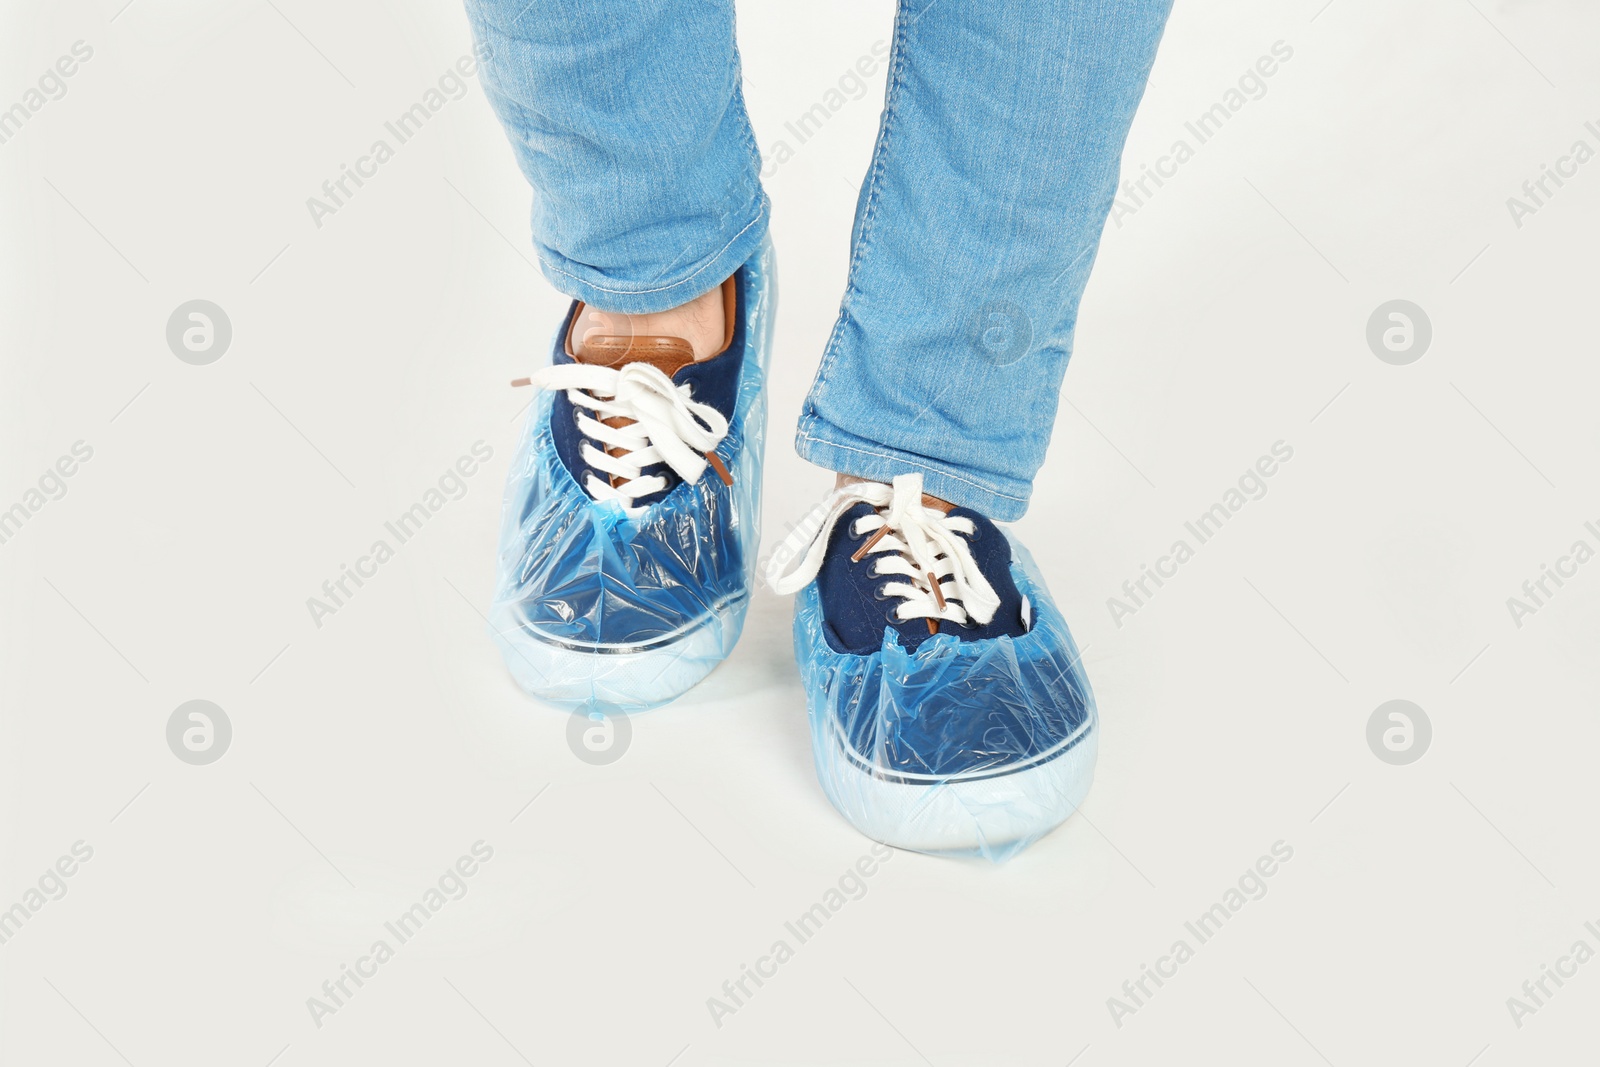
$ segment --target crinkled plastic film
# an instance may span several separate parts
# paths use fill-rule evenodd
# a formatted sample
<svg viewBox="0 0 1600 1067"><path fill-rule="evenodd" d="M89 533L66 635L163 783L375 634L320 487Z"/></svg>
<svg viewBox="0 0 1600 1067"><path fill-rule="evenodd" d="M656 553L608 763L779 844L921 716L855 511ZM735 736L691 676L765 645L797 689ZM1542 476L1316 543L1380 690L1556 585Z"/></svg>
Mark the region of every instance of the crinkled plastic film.
<svg viewBox="0 0 1600 1067"><path fill-rule="evenodd" d="M542 392L531 408L507 479L490 629L514 678L530 695L567 710L640 711L674 699L700 680L730 653L741 631L753 584L759 533L761 478L766 416L765 381L771 345L776 286L774 255L769 241L746 266L746 343L734 419L718 451L733 479L730 487L709 467L695 484L682 483L660 501L631 517L618 502L595 503L579 486L557 456L549 426L554 393Z"/></svg>
<svg viewBox="0 0 1600 1067"><path fill-rule="evenodd" d="M931 853L980 855L995 862L1006 860L1068 818L1085 796L1092 780L1098 740L1098 720L1093 696L1075 644L1029 553L1008 534L1013 550L1012 576L1032 607L1032 626L1024 636L964 642L951 633L930 638L909 654L887 628L884 647L865 657L835 652L826 641L815 582L797 596L794 626L796 654L808 703L817 773L827 797L865 835L894 846Z"/></svg>

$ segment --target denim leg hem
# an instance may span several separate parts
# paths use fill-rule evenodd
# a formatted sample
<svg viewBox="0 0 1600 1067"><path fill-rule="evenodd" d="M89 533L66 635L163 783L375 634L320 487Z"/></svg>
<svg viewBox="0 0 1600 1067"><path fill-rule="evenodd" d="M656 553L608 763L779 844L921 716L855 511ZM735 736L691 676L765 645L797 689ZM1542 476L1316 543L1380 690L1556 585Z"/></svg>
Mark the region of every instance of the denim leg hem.
<svg viewBox="0 0 1600 1067"><path fill-rule="evenodd" d="M679 306L716 287L759 251L767 233L769 219L768 202L764 193L750 218L723 243L706 257L686 265L681 272L675 272L676 280L663 284L659 280L635 281L612 278L593 268L567 260L551 250L540 250L540 265L546 278L558 291L604 311L623 314L645 314L663 311Z"/></svg>
<svg viewBox="0 0 1600 1067"><path fill-rule="evenodd" d="M974 510L996 522L1014 522L1025 514L1032 485L997 487L966 472L934 460L854 437L811 415L803 415L796 433L795 446L799 455L807 461L832 471L888 483L897 474L922 472L924 491L954 504Z"/></svg>

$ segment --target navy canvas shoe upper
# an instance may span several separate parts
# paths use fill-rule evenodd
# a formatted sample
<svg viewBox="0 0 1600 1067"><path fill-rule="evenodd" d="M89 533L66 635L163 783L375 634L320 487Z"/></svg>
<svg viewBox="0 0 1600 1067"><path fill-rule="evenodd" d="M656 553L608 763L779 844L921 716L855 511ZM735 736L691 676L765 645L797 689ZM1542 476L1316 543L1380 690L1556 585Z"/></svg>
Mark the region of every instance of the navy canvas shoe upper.
<svg viewBox="0 0 1600 1067"><path fill-rule="evenodd" d="M871 532L854 533L858 521L876 510L863 501L843 514L833 530L817 580L827 641L836 651L858 655L871 654L882 646L886 627L895 633L901 647L912 653L933 634L922 617L901 621L894 612L898 601L883 591L895 578L879 574L871 554L856 562L852 557L870 538ZM975 532L965 536L975 561L1000 598L1000 606L988 623L939 621L939 632L963 641L985 640L1004 635L1015 637L1026 632L1022 597L1010 573L1011 555L1009 543L993 523L972 510L958 507L949 510L949 517L971 519Z"/></svg>
<svg viewBox="0 0 1600 1067"><path fill-rule="evenodd" d="M748 281L745 267L735 273L731 337L723 351L705 360L688 362L670 374L674 385L691 387L694 401L712 406L732 423L734 416L745 355L747 330L745 308ZM579 486L585 485L590 475L606 481L607 474L592 467L583 459L582 444L585 439L577 423L577 409L563 391L555 395L551 410L550 426L555 449L563 464ZM555 342L551 360L553 367L576 363L571 341L572 327L583 306L574 300ZM644 473L664 477L667 484L658 491L634 499L635 507L646 507L664 500L683 480L666 464L653 464L644 468ZM731 456L718 456L725 466L731 463Z"/></svg>

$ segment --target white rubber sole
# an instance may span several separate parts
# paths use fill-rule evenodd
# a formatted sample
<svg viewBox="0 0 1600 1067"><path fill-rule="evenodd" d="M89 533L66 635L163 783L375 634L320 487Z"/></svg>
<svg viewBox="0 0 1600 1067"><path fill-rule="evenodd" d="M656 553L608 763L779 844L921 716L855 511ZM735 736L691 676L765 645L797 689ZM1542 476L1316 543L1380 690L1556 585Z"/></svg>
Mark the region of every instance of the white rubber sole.
<svg viewBox="0 0 1600 1067"><path fill-rule="evenodd" d="M1098 721L1092 717L1078 732L1015 771L997 770L950 778L903 774L873 767L872 762L853 750L835 724L831 736L816 746L818 776L831 802L862 834L891 846L922 852L979 852L990 854L1016 842L1034 841L1069 818L1091 787L1098 748Z"/></svg>
<svg viewBox="0 0 1600 1067"><path fill-rule="evenodd" d="M749 603L748 594L726 603L675 633L644 646L577 645L540 632L519 617L503 635L511 647L504 659L519 686L532 697L566 708L630 712L648 710L676 699L703 679L727 657L740 634Z"/></svg>

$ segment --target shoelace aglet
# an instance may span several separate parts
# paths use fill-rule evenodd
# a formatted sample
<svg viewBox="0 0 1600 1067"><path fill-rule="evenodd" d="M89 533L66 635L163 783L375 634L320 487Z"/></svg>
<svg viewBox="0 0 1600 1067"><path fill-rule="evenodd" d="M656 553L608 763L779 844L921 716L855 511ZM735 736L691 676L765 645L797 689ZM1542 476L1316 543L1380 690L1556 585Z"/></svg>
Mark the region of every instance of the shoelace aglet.
<svg viewBox="0 0 1600 1067"><path fill-rule="evenodd" d="M732 475L716 451L704 453L708 463L717 474L725 486L731 487L733 483Z"/></svg>
<svg viewBox="0 0 1600 1067"><path fill-rule="evenodd" d="M925 572L927 578L939 608L942 611L946 609L946 600L942 592L942 588L932 572ZM937 620L928 616L925 620L931 635L937 635L939 631L939 624Z"/></svg>
<svg viewBox="0 0 1600 1067"><path fill-rule="evenodd" d="M523 387L531 385L531 379L527 377L523 377L511 380L510 385L513 387Z"/></svg>
<svg viewBox="0 0 1600 1067"><path fill-rule="evenodd" d="M852 562L858 562L890 531L887 524L878 529L874 535L870 538L850 556Z"/></svg>

